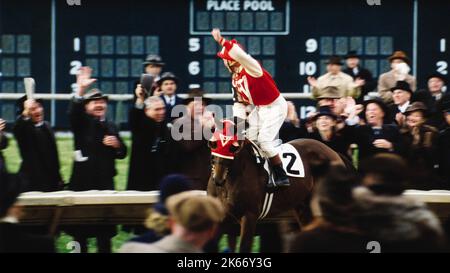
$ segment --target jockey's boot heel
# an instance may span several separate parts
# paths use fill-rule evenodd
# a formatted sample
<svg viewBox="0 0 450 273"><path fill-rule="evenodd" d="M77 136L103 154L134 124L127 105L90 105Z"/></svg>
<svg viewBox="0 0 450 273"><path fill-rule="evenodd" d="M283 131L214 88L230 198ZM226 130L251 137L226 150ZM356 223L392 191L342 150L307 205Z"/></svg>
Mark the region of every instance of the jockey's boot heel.
<svg viewBox="0 0 450 273"><path fill-rule="evenodd" d="M275 165L273 166L274 178L274 182L276 187L286 187L290 186L289 178L288 177L281 164L277 165Z"/></svg>

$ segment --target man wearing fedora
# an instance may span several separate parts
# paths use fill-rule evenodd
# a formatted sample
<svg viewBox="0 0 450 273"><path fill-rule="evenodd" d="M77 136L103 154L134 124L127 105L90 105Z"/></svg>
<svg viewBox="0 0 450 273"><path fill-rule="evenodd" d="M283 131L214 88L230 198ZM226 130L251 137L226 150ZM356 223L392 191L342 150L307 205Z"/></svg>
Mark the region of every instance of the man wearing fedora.
<svg viewBox="0 0 450 273"><path fill-rule="evenodd" d="M151 75L153 78L153 83L151 87L150 94L151 95L155 95L159 96L161 92L159 89L157 82L160 78L161 72L165 64L160 56L155 54L151 54L149 55L148 55L143 63L144 71L144 73Z"/></svg>
<svg viewBox="0 0 450 273"><path fill-rule="evenodd" d="M88 87L97 79L91 79L92 69L88 67L82 67L77 75L77 80L78 90L69 107L69 118L72 131L74 135L74 160L72 174L70 180L69 189L75 191L100 190L114 190L114 177L117 173L115 166L115 160L126 158L127 150L114 123L106 120L107 103L108 97L104 95L97 89L93 89L86 93ZM88 237L97 237L98 246L100 252L110 252L110 240L115 234L115 226L70 227L75 238L80 243L83 253L87 250L86 241Z"/></svg>
<svg viewBox="0 0 450 273"><path fill-rule="evenodd" d="M179 82L179 78L175 76L172 72L164 72L161 76L157 82L158 86L161 91L161 95L160 95L164 102L166 109L166 118L165 118L168 123L171 123L175 117L172 117L172 110L175 106L180 105L184 102L176 93L178 86Z"/></svg>
<svg viewBox="0 0 450 273"><path fill-rule="evenodd" d="M204 96L204 91L199 88L189 89L187 98L183 102L186 111L184 116L174 120L172 130L172 135L176 140L174 144L175 151L174 153L177 157L177 161L176 168L178 172L187 175L193 181L195 189L206 189L207 181L204 177L209 177L209 165L201 160L195 160L198 158L207 158L211 155L207 144L210 137L206 134L215 126L213 114L205 109L210 104L212 100Z"/></svg>
<svg viewBox="0 0 450 273"><path fill-rule="evenodd" d="M395 51L388 59L390 63L391 70L387 72L380 75L378 82L378 91L379 95L383 100L388 105L393 103L392 92L392 88L396 85L397 81L406 81L409 85L411 90L414 91L416 90L416 78L409 74L410 70L409 63L410 65L410 61L406 54L402 51Z"/></svg>
<svg viewBox="0 0 450 273"><path fill-rule="evenodd" d="M132 135L132 147L129 168L127 190L139 190L144 191L157 190L159 181L167 172L168 166L171 166L169 155L170 131L165 120L166 113L164 101L160 96L152 96L145 99L144 92L136 93L137 99L135 105L130 109L129 116L129 122Z"/></svg>
<svg viewBox="0 0 450 273"><path fill-rule="evenodd" d="M446 80L443 74L437 73L432 73L427 78L427 89L422 89L418 90L413 94L412 101L418 101L422 102L427 106L430 117L426 123L437 128L440 128L445 125L445 122L442 115L441 110L442 106L443 98L446 94L444 90L444 86L446 85Z"/></svg>
<svg viewBox="0 0 450 273"><path fill-rule="evenodd" d="M154 80L158 80L161 73L162 69L165 65L165 64L160 56L155 54L151 54L149 55L148 55L143 63L144 68L144 72L151 75L156 79Z"/></svg>
<svg viewBox="0 0 450 273"><path fill-rule="evenodd" d="M391 88L393 102L394 104L389 107L390 111L389 115L400 127L404 125L404 121L405 117L404 113L411 103L411 99L413 92L409 85L406 81L398 81L395 86Z"/></svg>
<svg viewBox="0 0 450 273"><path fill-rule="evenodd" d="M339 91L341 97L346 97L350 96L356 99L360 96L361 92L361 86L363 86L365 82L362 78L358 78L355 80L350 76L346 74L341 71L342 66L342 62L340 57L336 56L331 56L327 63L327 73L319 77L317 80L313 77L308 77L308 82L312 88L312 93L314 98L320 97L322 93L324 88L328 86L335 86Z"/></svg>
<svg viewBox="0 0 450 273"><path fill-rule="evenodd" d="M364 68L360 65L360 57L356 51L349 51L345 58L347 67L342 71L351 76L355 80L359 79L363 79L364 83L361 87L361 94L359 99L360 103L368 93L376 89L376 81L374 81L372 74L368 69Z"/></svg>
<svg viewBox="0 0 450 273"><path fill-rule="evenodd" d="M50 125L44 119L43 100L28 99L24 96L17 101L17 105L19 114L13 128L13 132L19 148L22 161L19 172L27 183L26 191L40 191L47 192L61 190L64 184L60 171L60 166L57 147L54 133Z"/></svg>

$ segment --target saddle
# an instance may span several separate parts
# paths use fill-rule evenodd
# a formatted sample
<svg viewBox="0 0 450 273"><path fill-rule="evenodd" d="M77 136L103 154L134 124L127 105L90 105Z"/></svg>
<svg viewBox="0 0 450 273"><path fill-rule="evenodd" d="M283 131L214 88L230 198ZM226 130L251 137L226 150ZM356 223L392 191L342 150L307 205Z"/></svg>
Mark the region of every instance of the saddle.
<svg viewBox="0 0 450 273"><path fill-rule="evenodd" d="M304 166L300 155L296 149L291 145L287 143L282 144L281 140L277 139L279 140L275 140L275 144L274 146L278 149L281 160L282 158L283 167L287 175L293 177L304 177L305 175ZM251 145L256 162L257 163L262 165L266 171L269 177L268 183L274 183L273 171L270 164L268 159L262 150L256 142L246 139Z"/></svg>

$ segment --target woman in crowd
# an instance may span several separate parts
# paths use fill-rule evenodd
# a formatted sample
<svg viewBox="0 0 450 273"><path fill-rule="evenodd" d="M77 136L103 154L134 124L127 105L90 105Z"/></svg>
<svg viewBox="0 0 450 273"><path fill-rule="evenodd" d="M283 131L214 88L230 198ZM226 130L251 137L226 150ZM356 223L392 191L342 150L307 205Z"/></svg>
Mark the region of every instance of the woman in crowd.
<svg viewBox="0 0 450 273"><path fill-rule="evenodd" d="M351 160L349 152L350 143L348 139L345 135L345 129L339 130L338 118L331 110L328 106L322 106L316 114L316 115L311 118L314 124L312 132L305 137L317 140L325 144L348 159Z"/></svg>
<svg viewBox="0 0 450 273"><path fill-rule="evenodd" d="M401 154L405 158L413 173L411 177L411 184L406 186L410 188L425 190L438 189L439 187L439 178L434 168L438 165L437 146L438 131L433 127L425 124L427 115L427 107L421 102L414 102L406 109L405 114L406 120L405 125L401 130L402 141L406 147Z"/></svg>
<svg viewBox="0 0 450 273"><path fill-rule="evenodd" d="M350 126L346 126L346 138L348 138L351 143L355 143L358 145L359 153L359 162L363 159L381 152L394 153L400 153L403 148L399 131L396 125L391 124L387 124L388 114L388 108L382 100L378 99L373 99L365 101L364 108L365 124L363 125L358 124ZM353 107L347 121L352 119L359 114L358 112L360 111L357 107Z"/></svg>

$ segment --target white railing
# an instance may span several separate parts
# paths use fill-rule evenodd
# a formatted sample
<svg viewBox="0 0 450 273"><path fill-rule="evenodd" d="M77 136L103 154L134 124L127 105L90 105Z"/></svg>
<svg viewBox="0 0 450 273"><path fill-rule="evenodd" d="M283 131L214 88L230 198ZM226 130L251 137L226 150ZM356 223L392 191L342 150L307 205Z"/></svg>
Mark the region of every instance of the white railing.
<svg viewBox="0 0 450 273"><path fill-rule="evenodd" d="M47 100L68 100L72 99L73 95L71 94L62 94L40 93L35 93L35 98ZM287 99L312 99L311 94L299 93L282 93L283 97ZM127 101L133 99L133 94L107 94L110 100L115 101ZM0 100L16 100L20 98L26 94L22 93L0 93ZM232 94L224 94L208 93L210 94L205 94L205 98L206 97L217 100L228 100L232 99ZM183 98L187 97L187 94L179 94L180 97Z"/></svg>

